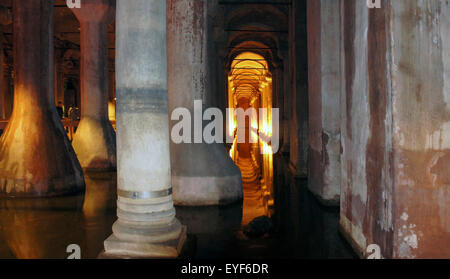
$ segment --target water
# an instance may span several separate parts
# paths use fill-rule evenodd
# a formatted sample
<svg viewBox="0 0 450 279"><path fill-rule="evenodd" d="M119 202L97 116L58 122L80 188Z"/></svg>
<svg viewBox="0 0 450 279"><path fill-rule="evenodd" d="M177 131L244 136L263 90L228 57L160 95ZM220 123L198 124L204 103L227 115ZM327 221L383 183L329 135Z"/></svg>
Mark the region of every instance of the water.
<svg viewBox="0 0 450 279"><path fill-rule="evenodd" d="M194 235L196 240L195 258L249 258L253 259L276 258L355 258L354 254L338 232L339 208L323 208L306 188L306 181L296 180L285 171L284 157L275 157L274 174L274 202L272 218L274 225L274 231L260 238L250 239L243 234L242 229L247 222L243 222L244 203L220 207L186 208L177 207L177 216L183 224L187 225L189 234ZM103 242L112 232L111 227L116 218L116 180L114 172L86 176L86 193L78 196L43 199L26 199L0 200L0 258L67 258L66 247L71 244L80 245L82 258L96 258L103 249Z"/></svg>

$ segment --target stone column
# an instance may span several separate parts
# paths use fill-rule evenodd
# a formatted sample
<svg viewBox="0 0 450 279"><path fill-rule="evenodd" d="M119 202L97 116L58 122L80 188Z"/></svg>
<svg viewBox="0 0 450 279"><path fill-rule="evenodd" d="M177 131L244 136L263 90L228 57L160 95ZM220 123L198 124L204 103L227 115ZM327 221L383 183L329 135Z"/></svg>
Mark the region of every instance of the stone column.
<svg viewBox="0 0 450 279"><path fill-rule="evenodd" d="M208 50L213 47L209 42L207 9L211 2L204 0L168 0L167 4L168 20L167 25L169 98L170 113L177 107L187 108L191 113L191 120L194 120L194 100L207 100L207 94L212 94L216 92L210 92L212 86L208 82L210 76ZM214 205L231 203L242 199L242 188L241 175L239 170L227 153L224 144L220 143L209 144L203 143L194 143L194 139L191 139L192 143L171 144L172 166L172 181L174 189L174 199L176 204L192 206Z"/></svg>
<svg viewBox="0 0 450 279"><path fill-rule="evenodd" d="M63 126L56 111L54 99L53 66L53 0L24 0L13 2L14 23L14 58L15 76L14 109L8 125L0 141L0 193L9 196L52 196L72 193L84 190L84 183L82 170L64 130Z"/></svg>
<svg viewBox="0 0 450 279"><path fill-rule="evenodd" d="M282 79L283 85L282 83L283 91L283 104L282 124L283 142L280 149L283 154L290 154L290 128L289 121L291 109L291 97L290 78L289 74L291 70L290 69L291 67L289 61L289 55L287 51L279 51L282 53L283 61L283 74Z"/></svg>
<svg viewBox="0 0 450 279"><path fill-rule="evenodd" d="M282 88L283 86L283 74L284 76L283 66L278 63L275 68L274 70L273 77L273 86L274 90L273 95L274 102L273 107L275 108L279 108L280 112L280 123L279 121L280 129L279 134L281 147L279 149L281 154L283 151L283 146L285 142L283 124L283 114L285 113L285 109L283 101L284 96L284 92Z"/></svg>
<svg viewBox="0 0 450 279"><path fill-rule="evenodd" d="M450 4L444 0L422 1L381 1L381 8L368 9L365 1L345 0L343 6L343 81L341 119L342 148L341 163L342 171L340 229L363 258L373 254L366 248L372 244L379 245L383 258L450 258L450 226L450 91L448 86L450 77Z"/></svg>
<svg viewBox="0 0 450 279"><path fill-rule="evenodd" d="M115 115L116 111L115 106L116 102L115 97L116 99L115 86L115 71L111 70L112 69L116 67L113 64L111 67L110 65L109 76L109 82L108 101L108 117L110 121L115 121L116 119Z"/></svg>
<svg viewBox="0 0 450 279"><path fill-rule="evenodd" d="M114 130L108 118L108 38L107 34L108 24L114 19L115 5L115 0L90 0L88 1L82 1L81 8L74 8L72 10L80 22L81 30L81 69L80 73L81 89L81 119L72 144L83 168L87 170L103 171L116 169L116 140Z"/></svg>
<svg viewBox="0 0 450 279"><path fill-rule="evenodd" d="M324 205L339 205L340 193L340 92L341 88L340 57L340 43L341 39L340 26L340 0L308 0L308 31L309 93L309 166L308 187Z"/></svg>
<svg viewBox="0 0 450 279"><path fill-rule="evenodd" d="M300 0L298 1L293 1L290 23L290 61L291 65L290 70L291 93L290 130L290 167L293 174L297 177L306 178L308 174L307 172L308 140L308 99L307 48L306 15L306 0Z"/></svg>
<svg viewBox="0 0 450 279"><path fill-rule="evenodd" d="M166 2L159 0L129 0L117 2L116 74L117 88L117 105L118 195L118 220L113 226L113 235L104 242L106 256L130 257L177 257L186 237L185 229L175 217L172 197L169 140L166 45Z"/></svg>

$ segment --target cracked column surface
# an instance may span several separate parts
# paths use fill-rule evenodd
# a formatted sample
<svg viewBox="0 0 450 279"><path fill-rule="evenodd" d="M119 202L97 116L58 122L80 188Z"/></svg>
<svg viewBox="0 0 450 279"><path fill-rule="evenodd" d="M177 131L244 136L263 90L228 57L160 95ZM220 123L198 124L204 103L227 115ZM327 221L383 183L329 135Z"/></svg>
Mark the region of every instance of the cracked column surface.
<svg viewBox="0 0 450 279"><path fill-rule="evenodd" d="M72 143L78 158L83 169L95 171L116 170L116 139L114 130L108 118L108 38L107 34L108 24L114 19L115 5L115 0L89 0L82 3L81 8L76 8L72 9L80 23L81 59L81 120Z"/></svg>
<svg viewBox="0 0 450 279"><path fill-rule="evenodd" d="M117 57L116 70L117 76L117 127L118 211L118 220L113 226L113 235L105 241L105 255L113 257L152 257L162 258L178 256L186 237L186 230L175 217L172 196L169 143L166 44L166 2L158 0L129 0L117 2L117 37L116 41Z"/></svg>
<svg viewBox="0 0 450 279"><path fill-rule="evenodd" d="M179 107L187 108L190 112L193 120L194 112L194 100L206 100L206 94L212 94L208 83L209 78L208 51L211 47L208 43L208 19L207 15L208 1L202 0L168 0L167 5L168 19L167 24L168 31L167 38L169 94L169 112ZM174 200L176 205L196 206L226 204L242 200L242 184L240 171L229 156L224 145L219 143L206 144L203 139L203 143L186 143L176 144L171 141L172 177L174 192Z"/></svg>
<svg viewBox="0 0 450 279"><path fill-rule="evenodd" d="M15 85L13 112L7 127L0 141L0 194L12 197L21 197L54 196L84 191L84 182L82 170L71 145L68 139L56 110L54 99L53 68L53 0L23 0L13 1L14 53Z"/></svg>

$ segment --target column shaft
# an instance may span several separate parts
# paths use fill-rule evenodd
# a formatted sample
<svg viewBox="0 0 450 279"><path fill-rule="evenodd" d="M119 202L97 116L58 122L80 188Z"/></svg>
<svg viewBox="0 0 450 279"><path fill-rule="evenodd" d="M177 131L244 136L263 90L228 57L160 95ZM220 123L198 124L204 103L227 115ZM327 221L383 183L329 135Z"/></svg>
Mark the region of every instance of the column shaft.
<svg viewBox="0 0 450 279"><path fill-rule="evenodd" d="M208 94L215 94L211 91L210 76L208 50L213 47L209 42L207 8L212 3L205 0L167 0L168 16L167 26L169 98L169 113L178 107L188 108L191 113L191 120L194 120L194 100L201 100L205 102L208 98ZM219 143L210 144L202 143L195 143L193 138L191 143L171 144L172 166L172 179L174 190L174 199L176 204L192 206L226 204L242 200L242 185L240 171L228 155L223 144Z"/></svg>
<svg viewBox="0 0 450 279"><path fill-rule="evenodd" d="M450 240L450 181L449 170L450 160L449 91L446 85L450 76L450 39L448 31L450 27L450 6L446 0L426 1L381 1L381 8L368 9L365 1L342 1L344 39L343 44L343 81L341 119L341 200L340 229L360 255L367 256L371 252L366 248L372 244L379 245L383 258L450 258L449 244Z"/></svg>
<svg viewBox="0 0 450 279"><path fill-rule="evenodd" d="M62 124L56 111L54 99L53 66L53 0L25 0L13 2L14 22L14 63L15 73L14 106L11 118L3 136L0 141L0 193L10 196L51 196L71 193L80 191L84 189L84 182L81 168L65 132Z"/></svg>
<svg viewBox="0 0 450 279"><path fill-rule="evenodd" d="M105 250L107 255L117 255L147 257L177 257L185 240L185 229L175 217L175 210L173 206L171 182L169 138L166 47L166 6L164 1L156 0L129 0L117 2L117 37L116 41L117 53L116 61L117 87L117 110L116 115L117 125L118 163L118 220L113 226L113 235L105 241Z"/></svg>
<svg viewBox="0 0 450 279"><path fill-rule="evenodd" d="M309 152L308 156L309 166L308 187L319 199L324 205L338 205L340 197L340 92L341 88L340 57L340 43L341 39L340 24L340 1L308 0L308 31L309 93Z"/></svg>
<svg viewBox="0 0 450 279"><path fill-rule="evenodd" d="M116 169L116 140L114 130L108 118L108 34L108 25L113 18L114 6L114 1L108 0L92 0L81 5L81 8L72 10L80 22L81 38L81 67L80 71L81 89L81 120L73 141L73 145L82 166L84 169L99 171Z"/></svg>
<svg viewBox="0 0 450 279"><path fill-rule="evenodd" d="M290 167L294 175L303 178L307 177L308 123L308 113L307 62L307 43L306 20L306 0L293 1L290 22L291 27L290 30L290 72L291 92L290 102L291 106L290 117Z"/></svg>

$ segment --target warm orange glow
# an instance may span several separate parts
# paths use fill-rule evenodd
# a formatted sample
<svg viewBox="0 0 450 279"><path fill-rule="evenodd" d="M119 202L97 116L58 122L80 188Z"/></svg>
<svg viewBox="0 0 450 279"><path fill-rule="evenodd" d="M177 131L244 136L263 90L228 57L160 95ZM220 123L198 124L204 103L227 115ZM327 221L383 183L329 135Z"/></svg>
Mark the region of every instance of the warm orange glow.
<svg viewBox="0 0 450 279"><path fill-rule="evenodd" d="M244 215L243 222L249 221L254 217L258 217L261 213L261 207L249 208L250 204L255 204L255 202L246 202L246 199L254 199L251 195L246 198L246 191L255 191L255 187L261 189L261 201L265 209L273 205L273 163L272 148L270 145L269 140L272 135L272 117L271 113L272 105L272 76L269 70L268 64L264 57L258 54L250 52L244 52L235 57L231 65L231 70L228 77L228 104L231 109L241 108L245 110L252 107L258 111L258 118L252 118L249 124L249 135L251 141L258 144L242 143L237 144L236 130L238 125L236 116L230 113L228 117L228 135L235 138L229 153L230 156L241 169L243 175L244 191ZM257 174L257 181L253 180L255 171ZM270 211L266 210L265 214L270 215ZM259 111L260 108L265 108L265 111ZM263 157L260 155L262 150L264 153ZM254 170L249 172L249 168ZM249 173L254 173L247 177Z"/></svg>
<svg viewBox="0 0 450 279"><path fill-rule="evenodd" d="M108 102L108 112L109 120L111 121L115 121L116 119L116 110L115 103L111 102Z"/></svg>

